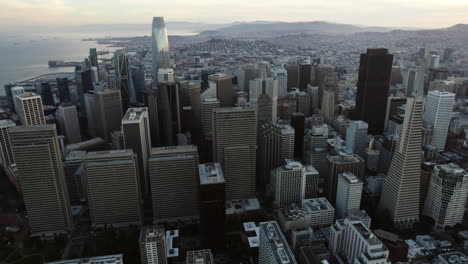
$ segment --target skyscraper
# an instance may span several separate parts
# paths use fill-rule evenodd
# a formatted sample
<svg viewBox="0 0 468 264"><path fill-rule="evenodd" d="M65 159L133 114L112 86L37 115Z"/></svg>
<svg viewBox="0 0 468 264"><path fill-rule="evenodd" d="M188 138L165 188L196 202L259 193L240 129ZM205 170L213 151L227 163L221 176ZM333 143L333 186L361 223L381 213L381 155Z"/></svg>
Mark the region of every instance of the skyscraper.
<svg viewBox="0 0 468 264"><path fill-rule="evenodd" d="M153 72L153 84L157 84L158 82L157 78L159 69L162 68L170 68L170 62L169 43L167 35L167 31L163 17L153 17L152 30L152 50Z"/></svg>
<svg viewBox="0 0 468 264"><path fill-rule="evenodd" d="M380 210L388 210L390 216L396 227L401 228L411 228L415 222L419 220L420 171L421 161L422 124L424 104L423 86L424 84L424 74L419 74L425 72L425 63L424 60L419 69L418 76L415 85L415 91L412 97L407 98L406 109L402 127L393 156L391 163L383 188L379 206Z"/></svg>
<svg viewBox="0 0 468 264"><path fill-rule="evenodd" d="M307 89L307 85L311 84L311 79L312 65L309 63L311 62L304 62L299 65L299 86L298 88L302 91L306 91Z"/></svg>
<svg viewBox="0 0 468 264"><path fill-rule="evenodd" d="M374 264L372 263L388 264L392 263L388 259L389 255L389 251L386 247L364 223L358 220L354 220L349 218L337 220L335 224L331 226L329 246L330 251L338 257L338 254L342 255L345 259L340 261L347 261L347 263L353 263Z"/></svg>
<svg viewBox="0 0 468 264"><path fill-rule="evenodd" d="M348 212L353 211L358 211L360 208L362 191L363 187L363 182L352 173L346 172L342 172L338 177L337 189L336 206L335 206L337 218L344 218Z"/></svg>
<svg viewBox="0 0 468 264"><path fill-rule="evenodd" d="M325 119L328 120L335 116L335 94L333 91L329 91L327 90L323 92L323 95L321 103L321 112Z"/></svg>
<svg viewBox="0 0 468 264"><path fill-rule="evenodd" d="M358 88L356 98L356 102L355 119L367 122L369 126L369 134L381 134L384 130L384 118L385 114L390 81L390 77L392 68L393 55L388 53L388 49L368 49L366 53L361 54L358 81Z"/></svg>
<svg viewBox="0 0 468 264"><path fill-rule="evenodd" d="M280 227L276 221L271 221L269 222L261 222L259 225L259 264L283 264L281 263L297 264L294 254L289 246L287 241L282 232Z"/></svg>
<svg viewBox="0 0 468 264"><path fill-rule="evenodd" d="M346 172L350 172L362 180L364 175L365 163L362 158L355 154L351 155L347 154L343 154L336 156L327 156L327 164L328 174L326 180L327 181L325 186L328 200L334 205L335 205L336 198L338 177L340 173Z"/></svg>
<svg viewBox="0 0 468 264"><path fill-rule="evenodd" d="M209 85L214 87L216 91L217 97L220 102L221 107L232 107L233 105L233 93L232 89L233 87L232 80L233 76L228 74L220 73L216 73L218 74L209 75L208 77Z"/></svg>
<svg viewBox="0 0 468 264"><path fill-rule="evenodd" d="M149 226L141 228L139 240L141 260L141 264L167 264L166 251L166 240L165 231L162 226Z"/></svg>
<svg viewBox="0 0 468 264"><path fill-rule="evenodd" d="M86 109L88 121L88 133L92 136L98 136L108 141L112 140L111 139L110 135L112 131L121 130L122 109L122 103L120 94L120 90L115 90L105 89L107 90L96 92L89 92L85 95Z"/></svg>
<svg viewBox="0 0 468 264"><path fill-rule="evenodd" d="M159 123L158 108L157 95L157 91L152 89L148 89L143 92L143 101L146 106L147 106L148 110L148 116L149 120L150 128L151 143L153 147L158 146L160 146L160 138Z"/></svg>
<svg viewBox="0 0 468 264"><path fill-rule="evenodd" d="M305 115L302 113L292 113L291 118L291 125L294 129L295 133L294 142L294 157L301 159L302 159L303 154L304 150L304 143Z"/></svg>
<svg viewBox="0 0 468 264"><path fill-rule="evenodd" d="M149 159L149 174L152 198L153 202L153 222L170 221L181 219L195 219L199 218L199 181L198 172L199 160L197 147L192 145L177 146L154 148L151 151L151 155Z"/></svg>
<svg viewBox="0 0 468 264"><path fill-rule="evenodd" d="M278 97L281 98L287 97L288 89L287 91L288 74L285 68L281 67L277 68L273 68L272 71L272 78L276 80L278 80Z"/></svg>
<svg viewBox="0 0 468 264"><path fill-rule="evenodd" d="M31 125L12 127L9 129L11 144L23 193L23 199L25 204L32 236L39 236L43 235L50 236L55 234L66 233L72 229L73 223L70 205L64 173L61 153L55 127L54 125Z"/></svg>
<svg viewBox="0 0 468 264"><path fill-rule="evenodd" d="M40 85L40 92L43 104L45 105L49 105L54 106L55 104L54 96L53 95L52 88L49 82L42 82Z"/></svg>
<svg viewBox="0 0 468 264"><path fill-rule="evenodd" d="M355 154L359 155L361 158L365 158L365 151L367 144L367 138L368 124L360 120L356 121L351 121L347 129L346 138L346 147L350 150Z"/></svg>
<svg viewBox="0 0 468 264"><path fill-rule="evenodd" d="M215 98L205 98L202 102L202 118L203 132L205 139L210 140L212 139L213 125L212 120L213 122L213 113L214 109L219 108L220 108L220 101Z"/></svg>
<svg viewBox="0 0 468 264"><path fill-rule="evenodd" d="M468 173L457 165L453 163L440 165L435 166L432 174L428 193L424 205L423 215L431 217L435 222L435 228L442 231L447 227L452 227L463 222L463 218L468 192Z"/></svg>
<svg viewBox="0 0 468 264"><path fill-rule="evenodd" d="M258 125L260 126L267 122L276 122L277 116L277 109L278 87L279 84L278 81L270 78L266 79L255 79L250 81L249 92L249 98L250 106L257 109L258 119Z"/></svg>
<svg viewBox="0 0 468 264"><path fill-rule="evenodd" d="M106 225L111 225L115 227L124 227L130 225L141 225L143 220L142 209L140 202L141 196L137 171L138 171L137 157L132 150L118 150L116 151L106 151L88 152L84 159L83 168L84 178L91 219L93 227L103 227Z"/></svg>
<svg viewBox="0 0 468 264"><path fill-rule="evenodd" d="M70 92L69 87L68 78L56 78L57 88L58 88L59 98L60 102L63 102L70 101Z"/></svg>
<svg viewBox="0 0 468 264"><path fill-rule="evenodd" d="M251 108L245 108L236 107L232 108L218 108L213 110L213 149L214 161L220 162L223 168L226 182L226 199L239 199L255 197L256 152L257 144L256 146L257 128L256 111Z"/></svg>
<svg viewBox="0 0 468 264"><path fill-rule="evenodd" d="M16 104L18 107L18 114L23 125L38 125L46 123L42 103L41 97L39 95L29 92L19 95L15 96Z"/></svg>
<svg viewBox="0 0 468 264"><path fill-rule="evenodd" d="M220 163L207 163L199 165L200 191L199 195L200 197L200 221L204 246L208 248L225 248L225 224L226 212L225 189L225 181Z"/></svg>
<svg viewBox="0 0 468 264"><path fill-rule="evenodd" d="M272 178L270 182L273 187L274 191L274 199L276 207L280 208L289 206L294 203L298 204L304 199L305 195L305 184L306 186L305 170L304 166L299 162L292 160L286 160L285 162L286 164L272 171L271 176Z"/></svg>
<svg viewBox="0 0 468 264"><path fill-rule="evenodd" d="M58 124L60 133L66 137L66 143L71 144L81 142L81 134L77 110L75 105L69 102L61 103L58 108L56 113L56 117Z"/></svg>
<svg viewBox="0 0 468 264"><path fill-rule="evenodd" d="M138 170L141 192L147 196L149 193L148 166L148 157L150 156L151 146L151 140L150 133L151 135L148 113L148 108L144 107L139 108L129 108L122 120L122 130L124 145L124 149L132 149L137 156L138 166Z"/></svg>
<svg viewBox="0 0 468 264"><path fill-rule="evenodd" d="M136 96L133 89L131 85L131 77L129 71L129 61L127 56L124 50L119 50L114 53L113 61L116 78L116 86L118 90L120 90L121 94L122 106L124 112L129 107L131 102L136 102Z"/></svg>
<svg viewBox="0 0 468 264"><path fill-rule="evenodd" d="M450 118L452 111L455 99L455 94L453 93L442 91L428 91L424 114L424 121L432 125L433 125L433 136L431 141L431 145L435 146L439 152L444 150L450 123Z"/></svg>
<svg viewBox="0 0 468 264"><path fill-rule="evenodd" d="M10 140L10 135L9 131L11 127L15 127L17 125L11 120L6 119L8 120L0 120L0 147L1 161L5 167L7 167L12 164L15 163Z"/></svg>
<svg viewBox="0 0 468 264"><path fill-rule="evenodd" d="M266 184L270 183L271 170L278 167L284 162L285 159L294 159L294 139L295 135L294 130L290 125L267 123L261 127L259 139L259 167L258 182L263 189Z"/></svg>
<svg viewBox="0 0 468 264"><path fill-rule="evenodd" d="M158 109L159 119L158 117L160 135L161 139L160 142L162 146L171 146L176 144L176 135L181 132L181 117L180 113L181 109L179 101L179 90L177 84L173 83L163 83L158 86Z"/></svg>

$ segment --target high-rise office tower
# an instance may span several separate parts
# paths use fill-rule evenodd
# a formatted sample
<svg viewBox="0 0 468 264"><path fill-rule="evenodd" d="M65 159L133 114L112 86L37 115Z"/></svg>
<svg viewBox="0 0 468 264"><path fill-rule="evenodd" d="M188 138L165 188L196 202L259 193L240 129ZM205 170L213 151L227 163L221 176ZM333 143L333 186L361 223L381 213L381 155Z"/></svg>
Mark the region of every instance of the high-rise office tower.
<svg viewBox="0 0 468 264"><path fill-rule="evenodd" d="M226 199L240 199L254 197L255 195L256 154L257 122L255 109L235 107L233 108L218 108L213 110L213 149L214 161L220 162L223 168L226 181Z"/></svg>
<svg viewBox="0 0 468 264"><path fill-rule="evenodd" d="M56 132L55 125L29 125L23 126L11 127L9 131L12 149L17 168L23 194L23 198L25 205L28 217L30 229L32 236L40 236L44 235L48 236L62 233L66 233L72 229L73 222L71 210L63 168L61 152Z"/></svg>
<svg viewBox="0 0 468 264"><path fill-rule="evenodd" d="M201 82L186 81L182 81L181 83L180 81L180 89L186 96L187 101L188 105L192 107L192 110L194 114L195 122L195 123L200 124L201 124Z"/></svg>
<svg viewBox="0 0 468 264"><path fill-rule="evenodd" d="M388 53L388 49L368 49L366 53L361 54L358 81L358 88L356 98L356 102L355 119L362 120L369 124L369 134L381 134L384 130L384 118L385 114L390 81L390 77L392 68L393 55Z"/></svg>
<svg viewBox="0 0 468 264"><path fill-rule="evenodd" d="M105 89L107 90L96 92L89 92L85 95L86 109L88 121L88 133L92 136L98 136L108 141L112 140L111 139L110 135L112 131L121 130L122 108L122 103L120 94L120 90L115 90Z"/></svg>
<svg viewBox="0 0 468 264"><path fill-rule="evenodd" d="M297 112L303 113L307 117L311 115L311 100L309 94L305 92L301 91L294 96L297 100Z"/></svg>
<svg viewBox="0 0 468 264"><path fill-rule="evenodd" d="M281 165L285 159L294 159L294 140L295 134L294 130L290 125L267 123L261 127L259 139L259 168L258 183L263 187L270 182L271 171Z"/></svg>
<svg viewBox="0 0 468 264"><path fill-rule="evenodd" d="M131 80L129 72L129 60L124 50L119 50L114 53L113 61L116 78L116 87L121 93L122 107L125 112L131 103L136 101L136 97L132 86L131 85Z"/></svg>
<svg viewBox="0 0 468 264"><path fill-rule="evenodd" d="M46 123L42 103L41 97L39 95L29 92L19 95L15 97L16 104L18 107L18 113L20 120L23 125L38 125Z"/></svg>
<svg viewBox="0 0 468 264"><path fill-rule="evenodd" d="M288 91L293 89L294 88L298 88L299 84L299 65L295 64L291 64L293 65L287 65L286 68L288 78L287 81L287 89Z"/></svg>
<svg viewBox="0 0 468 264"><path fill-rule="evenodd" d="M282 232L280 227L276 221L272 221L268 222L261 222L259 225L259 259L258 264L282 264L286 263L293 264L297 264L295 257L285 237Z"/></svg>
<svg viewBox="0 0 468 264"><path fill-rule="evenodd" d="M225 248L225 221L226 215L225 192L225 181L220 163L207 163L205 164L200 164L199 167L200 191L199 195L200 203L200 221L204 246L208 248Z"/></svg>
<svg viewBox="0 0 468 264"><path fill-rule="evenodd" d="M135 94L135 98L136 102L143 102L143 95L146 89L145 70L145 66L142 64L134 64L136 65L131 65L129 66L129 70L131 85Z"/></svg>
<svg viewBox="0 0 468 264"><path fill-rule="evenodd" d="M435 166L432 174L428 193L424 204L423 215L430 217L435 221L435 229L443 231L446 227L452 227L463 222L463 219L468 192L468 172L461 168L456 163L449 163L451 164L437 165Z"/></svg>
<svg viewBox="0 0 468 264"><path fill-rule="evenodd" d="M149 174L153 205L153 222L169 221L181 219L195 219L199 218L199 203L198 199L199 195L199 181L198 172L199 160L197 147L192 145L174 146L169 147L153 148L149 160Z"/></svg>
<svg viewBox="0 0 468 264"><path fill-rule="evenodd" d="M329 120L333 117L335 116L335 94L333 91L329 91L327 90L323 92L323 96L321 102L321 113L324 117L325 119Z"/></svg>
<svg viewBox="0 0 468 264"><path fill-rule="evenodd" d="M319 106L319 102L321 99L319 96L319 87L317 86L310 86L309 84L307 91L307 92L309 95L311 101L310 105L312 113L315 113Z"/></svg>
<svg viewBox="0 0 468 264"><path fill-rule="evenodd" d="M71 202L78 201L84 201L86 198L86 191L84 187L83 177L82 170L82 165L84 158L86 154L86 151L72 151L67 154L65 158L63 163L65 178L67 185L69 198Z"/></svg>
<svg viewBox="0 0 468 264"><path fill-rule="evenodd" d="M51 86L49 82L42 82L40 85L40 93L42 101L44 105L49 105L53 106L55 105L55 101Z"/></svg>
<svg viewBox="0 0 468 264"><path fill-rule="evenodd" d="M58 88L59 98L60 102L63 102L70 101L70 91L69 87L68 78L56 78L57 88Z"/></svg>
<svg viewBox="0 0 468 264"><path fill-rule="evenodd" d="M428 64L429 68L438 68L439 66L440 60L440 56L435 54L431 54L433 55L428 56Z"/></svg>
<svg viewBox="0 0 468 264"><path fill-rule="evenodd" d="M387 105L385 117L385 123L384 130L387 131L388 129L388 125L389 121L391 118L399 113L398 109L406 103L406 98L402 97L396 97L390 96L387 101Z"/></svg>
<svg viewBox="0 0 468 264"><path fill-rule="evenodd" d="M432 138L431 145L435 146L439 151L444 151L450 122L450 118L452 111L455 99L455 94L453 93L442 91L430 91L427 95L424 114L424 121L428 123L433 125L434 134Z"/></svg>
<svg viewBox="0 0 468 264"><path fill-rule="evenodd" d="M212 254L210 249L201 249L203 250L187 251L186 261L185 264L212 264L214 263L214 259L213 254Z"/></svg>
<svg viewBox="0 0 468 264"><path fill-rule="evenodd" d="M291 125L294 129L295 133L294 142L294 157L301 159L303 155L304 149L304 143L305 115L302 113L292 113L291 118Z"/></svg>
<svg viewBox="0 0 468 264"><path fill-rule="evenodd" d="M150 128L148 112L148 107L142 107L140 108L129 108L124 116L122 120L122 130L124 146L125 149L132 149L137 156L140 187L143 194L148 195L149 193L148 166L148 157L150 156L151 146Z"/></svg>
<svg viewBox="0 0 468 264"><path fill-rule="evenodd" d="M160 142L162 146L171 146L176 144L176 135L181 132L181 120L180 113L181 109L179 101L179 90L177 84L173 83L163 83L158 86L158 100L159 128L161 140Z"/></svg>
<svg viewBox="0 0 468 264"><path fill-rule="evenodd" d="M280 208L289 206L294 203L298 204L304 199L305 195L306 180L305 175L305 168L300 162L292 160L286 160L285 165L280 167L273 170L271 174L271 178L270 182L274 190L274 199L276 207Z"/></svg>
<svg viewBox="0 0 468 264"><path fill-rule="evenodd" d="M407 70L407 75L404 80L404 84L406 89L406 97L410 97L413 92L414 87L414 83L416 76L416 70L412 68Z"/></svg>
<svg viewBox="0 0 468 264"><path fill-rule="evenodd" d="M367 140L368 124L360 120L355 121L351 121L347 129L346 138L346 147L350 150L355 154L359 155L361 158L365 158L365 150L367 146Z"/></svg>
<svg viewBox="0 0 468 264"><path fill-rule="evenodd" d="M75 105L69 102L61 103L58 108L56 113L56 117L58 124L60 133L66 137L66 143L71 144L81 142L81 136L80 127L79 123L77 110Z"/></svg>
<svg viewBox="0 0 468 264"><path fill-rule="evenodd" d="M257 78L260 78L260 71L258 65L259 64L247 64L244 68L244 81L243 85L244 91L248 91L249 89L249 84L250 80L253 80Z"/></svg>
<svg viewBox="0 0 468 264"><path fill-rule="evenodd" d="M348 212L353 211L358 211L360 208L362 191L363 187L363 182L352 173L348 172L342 172L338 177L336 203L335 210L336 208L336 216L340 219L345 217Z"/></svg>
<svg viewBox="0 0 468 264"><path fill-rule="evenodd" d="M388 259L389 255L389 251L387 248L365 224L359 220L355 220L348 218L336 220L335 224L331 226L330 233L329 250L336 256L340 255L344 257L340 262L355 263L372 264L377 263L384 264L388 264L392 263Z"/></svg>
<svg viewBox="0 0 468 264"><path fill-rule="evenodd" d="M153 17L152 28L152 50L153 72L153 84L157 84L158 82L157 78L159 69L162 68L170 68L171 64L170 62L169 43L167 35L167 31L163 17Z"/></svg>
<svg viewBox="0 0 468 264"><path fill-rule="evenodd" d="M272 71L272 78L276 80L278 80L278 97L281 98L287 97L288 92L287 87L288 77L286 69L282 67L277 67L279 68L273 68Z"/></svg>
<svg viewBox="0 0 468 264"><path fill-rule="evenodd" d="M250 81L249 98L250 106L257 109L258 119L258 125L260 126L267 122L276 122L277 116L277 109L278 87L279 84L278 81L270 78L266 79L255 79Z"/></svg>
<svg viewBox="0 0 468 264"><path fill-rule="evenodd" d="M156 90L148 89L143 92L143 103L147 106L148 110L148 115L150 127L151 142L153 147L156 146L160 146L160 139L159 122L158 109L157 96L157 92Z"/></svg>
<svg viewBox="0 0 468 264"><path fill-rule="evenodd" d="M88 152L84 158L83 167L84 180L85 184L91 219L93 227L103 227L106 225L111 225L115 227L121 227L131 225L141 225L143 220L142 213L142 208L140 202L141 197L138 176L138 167L137 158L132 150L117 150L115 151L106 151Z"/></svg>
<svg viewBox="0 0 468 264"><path fill-rule="evenodd" d="M215 87L216 91L217 97L220 102L221 107L232 107L233 105L233 90L232 92L233 85L232 80L233 76L228 74L220 73L219 73L208 76L209 85Z"/></svg>
<svg viewBox="0 0 468 264"><path fill-rule="evenodd" d="M159 84L175 83L175 74L173 69L171 68L160 68L158 71L158 78L157 76L158 83L156 84L161 85Z"/></svg>
<svg viewBox="0 0 468 264"><path fill-rule="evenodd" d="M423 61L419 70L415 86L415 92L412 97L407 98L406 109L401 131L395 149L391 163L383 188L379 206L380 210L387 210L396 227L401 228L411 228L413 224L419 220L420 171L421 161L421 144L422 140L421 136L424 105L423 84L424 86L424 75L419 73L425 72L425 62Z"/></svg>
<svg viewBox="0 0 468 264"><path fill-rule="evenodd" d="M141 228L139 240L140 252L141 260L141 264L167 264L166 251L166 240L165 231L162 226L147 226Z"/></svg>
<svg viewBox="0 0 468 264"><path fill-rule="evenodd" d="M212 117L213 119L213 112L216 108L220 108L220 101L215 98L205 98L202 102L202 118L203 132L205 139L210 140L211 140L212 136L213 128Z"/></svg>
<svg viewBox="0 0 468 264"><path fill-rule="evenodd" d="M422 212L428 192L432 173L436 164L437 163L429 162L423 162L421 166L420 188L420 200L419 198L420 204L420 212Z"/></svg>
<svg viewBox="0 0 468 264"><path fill-rule="evenodd" d="M336 156L327 156L327 170L328 174L325 186L328 200L334 205L335 205L337 189L338 175L344 172L350 172L362 180L364 176L365 162L362 158L355 154L352 155L348 154L343 154Z"/></svg>
<svg viewBox="0 0 468 264"><path fill-rule="evenodd" d="M10 106L14 106L14 109L15 113L19 113L20 111L18 110L17 101L15 99L17 95L20 95L25 93L25 90L23 86L14 86L9 90L11 94L12 98L11 97L12 103L13 104Z"/></svg>
<svg viewBox="0 0 468 264"><path fill-rule="evenodd" d="M310 62L305 62L300 64L299 65L299 86L298 88L302 91L306 91L307 89L307 85L311 84L311 80L312 64L311 66Z"/></svg>
<svg viewBox="0 0 468 264"><path fill-rule="evenodd" d="M89 60L92 67L96 67L100 66L98 64L98 57L96 48L90 48L89 51Z"/></svg>
<svg viewBox="0 0 468 264"><path fill-rule="evenodd" d="M305 191L305 199L307 199L316 198L318 194L319 190L318 191L319 181L319 174L318 170L314 167L310 165L306 166L305 167L305 176L306 180Z"/></svg>
<svg viewBox="0 0 468 264"><path fill-rule="evenodd" d="M1 161L4 166L7 167L12 164L15 163L11 145L9 131L11 127L15 127L17 125L12 120L6 119L8 120L0 120L0 147Z"/></svg>

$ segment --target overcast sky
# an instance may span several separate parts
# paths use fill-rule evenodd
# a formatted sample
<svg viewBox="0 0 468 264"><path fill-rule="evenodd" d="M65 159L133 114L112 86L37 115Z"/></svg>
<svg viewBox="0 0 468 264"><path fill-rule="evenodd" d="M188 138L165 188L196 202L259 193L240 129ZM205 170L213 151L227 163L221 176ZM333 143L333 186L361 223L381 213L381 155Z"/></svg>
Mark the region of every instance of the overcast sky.
<svg viewBox="0 0 468 264"><path fill-rule="evenodd" d="M254 21L258 20L279 21L314 21L318 20L359 25L433 28L446 27L459 23L468 23L468 0L0 0L0 29L13 29L18 27L78 25L83 24L113 24L130 23L134 24L151 23L152 16L164 16L167 21L180 21L214 23L228 23L236 21Z"/></svg>

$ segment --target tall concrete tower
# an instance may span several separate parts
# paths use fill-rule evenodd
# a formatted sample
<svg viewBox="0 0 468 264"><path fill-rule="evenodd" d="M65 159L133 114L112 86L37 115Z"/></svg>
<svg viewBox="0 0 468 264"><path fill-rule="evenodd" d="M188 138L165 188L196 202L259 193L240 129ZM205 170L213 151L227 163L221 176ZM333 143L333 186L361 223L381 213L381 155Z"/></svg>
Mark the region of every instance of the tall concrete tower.
<svg viewBox="0 0 468 264"><path fill-rule="evenodd" d="M55 127L55 125L32 125L30 126L23 126L11 127L9 131L11 143L23 193L23 198L26 208L32 236L51 236L55 234L66 233L72 229L73 223L69 199L62 161L62 157Z"/></svg>
<svg viewBox="0 0 468 264"><path fill-rule="evenodd" d="M395 226L402 229L411 228L419 219L419 207L421 159L422 129L423 114L425 101L423 93L424 79L424 74L427 62L423 61L419 69L416 80L413 96L407 98L406 109L400 135L397 141L390 167L386 178L384 184L379 204L379 209L388 211Z"/></svg>
<svg viewBox="0 0 468 264"><path fill-rule="evenodd" d="M226 181L226 195L227 199L238 199L254 197L255 193L256 152L257 124L256 113L255 109L247 108L234 107L232 108L218 108L213 110L213 149L214 161L220 162L224 170L224 174Z"/></svg>
<svg viewBox="0 0 468 264"><path fill-rule="evenodd" d="M455 94L453 93L442 91L430 91L427 95L427 99L425 107L424 117L424 121L433 125L434 134L431 141L431 145L435 146L439 152L444 150L448 131L450 123L450 115L451 115L455 99Z"/></svg>
<svg viewBox="0 0 468 264"><path fill-rule="evenodd" d="M144 194L149 194L148 165L148 158L150 155L151 146L150 127L147 107L140 108L129 108L122 120L122 130L124 145L124 149L132 149L137 156L139 177L141 192Z"/></svg>

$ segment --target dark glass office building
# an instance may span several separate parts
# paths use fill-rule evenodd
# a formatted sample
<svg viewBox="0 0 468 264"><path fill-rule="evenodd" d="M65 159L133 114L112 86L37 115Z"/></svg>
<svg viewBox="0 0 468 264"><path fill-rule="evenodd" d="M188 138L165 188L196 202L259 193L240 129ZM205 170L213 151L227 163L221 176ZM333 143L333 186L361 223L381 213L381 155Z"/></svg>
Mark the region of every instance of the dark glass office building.
<svg viewBox="0 0 468 264"><path fill-rule="evenodd" d="M369 134L382 134L384 130L386 108L392 67L393 55L388 53L388 49L368 49L366 53L361 54L360 59L360 64L358 82L357 88L358 87L356 99L356 107L354 115L354 120L363 120L369 124Z"/></svg>

